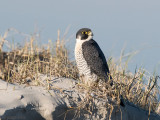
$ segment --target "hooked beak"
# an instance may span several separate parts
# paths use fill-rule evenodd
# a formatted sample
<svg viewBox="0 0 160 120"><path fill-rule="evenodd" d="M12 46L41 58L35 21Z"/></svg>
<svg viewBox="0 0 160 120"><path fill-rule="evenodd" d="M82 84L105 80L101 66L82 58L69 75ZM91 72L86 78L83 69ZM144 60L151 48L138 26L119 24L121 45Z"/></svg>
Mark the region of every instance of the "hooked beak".
<svg viewBox="0 0 160 120"><path fill-rule="evenodd" d="M90 36L93 36L93 33L91 32L90 31L88 35Z"/></svg>

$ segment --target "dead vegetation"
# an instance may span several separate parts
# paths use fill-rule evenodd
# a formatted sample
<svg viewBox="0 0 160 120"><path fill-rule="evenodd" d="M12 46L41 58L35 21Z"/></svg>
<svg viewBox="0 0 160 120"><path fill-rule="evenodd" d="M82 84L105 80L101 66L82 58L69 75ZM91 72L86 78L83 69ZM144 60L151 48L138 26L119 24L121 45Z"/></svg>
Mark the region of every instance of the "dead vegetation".
<svg viewBox="0 0 160 120"><path fill-rule="evenodd" d="M9 52L3 52L2 49L1 48L0 56L0 78L6 81L11 82L16 82L21 84L25 84L27 79L30 78L31 80L35 80L38 81L38 77L39 73L43 74L47 74L51 76L62 77L77 79L78 77L78 73L74 61L71 61L69 58L68 52L65 46L64 40L60 40L58 35L58 38L55 44L51 43L53 42L48 43L47 47L46 49L39 47L33 43L36 41L36 40L34 36L30 37L30 38L29 42L25 43L25 44L22 48L18 48L13 50ZM1 47L2 48L8 32L6 32L4 37L1 36L0 42L1 44L0 49Z"/></svg>
<svg viewBox="0 0 160 120"><path fill-rule="evenodd" d="M53 44L52 42L48 43L46 48L35 45L36 38L34 35L30 37L30 39L23 47L15 49L9 52L4 52L3 49L4 41L7 40L8 31L2 36L0 36L0 78L4 80L12 83L16 82L17 83L23 84L27 83L28 78L32 80L36 81L37 85L40 85L38 78L39 73L43 74L47 74L49 76L72 78L76 80L78 79L78 71L74 61L69 60L68 50L65 46L65 40L60 40L59 35L59 30L58 35L57 41ZM114 83L115 81L115 86L113 90L108 89L101 91L95 91L94 95L95 94L100 98L106 98L106 95L110 95L112 99L116 99L118 102L121 95L123 98L139 106L144 109L151 111L156 111L158 104L158 97L159 92L157 83L158 77L150 75L148 75L146 71L142 69L138 69L133 73L128 72L126 66L128 64L128 60L123 64L122 60L125 55L121 55L119 61L114 60L113 58L108 60L110 70ZM90 103L90 97L86 98L86 102ZM111 111L113 106L109 104ZM89 91L94 91L94 88ZM148 85L147 83L148 80Z"/></svg>

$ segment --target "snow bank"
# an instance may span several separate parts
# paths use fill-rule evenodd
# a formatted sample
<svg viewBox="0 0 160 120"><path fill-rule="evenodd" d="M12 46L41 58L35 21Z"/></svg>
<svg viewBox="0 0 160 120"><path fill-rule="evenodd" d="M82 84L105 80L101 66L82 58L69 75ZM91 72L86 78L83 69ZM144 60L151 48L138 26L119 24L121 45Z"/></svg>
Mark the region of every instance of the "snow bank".
<svg viewBox="0 0 160 120"><path fill-rule="evenodd" d="M13 84L10 84L1 80L0 81L0 118L3 120L58 120L62 120L67 119L65 120L78 119L92 119L96 120L101 119L107 119L111 118L111 120L148 120L148 111L145 111L129 103L125 103L125 106L120 106L122 105L117 106L112 109L111 116L110 113L111 109L106 109L105 103L108 102L112 102L112 101L101 99L93 98L92 105L93 103L93 107L92 111L88 112L84 109L80 109L79 106L81 102L85 99L85 93L84 91L80 91L76 86L76 82L75 81L71 79L59 78L53 78L52 83L52 90L49 90L44 87L36 86L29 86ZM151 113L150 118L150 120L160 120L160 116L154 113Z"/></svg>

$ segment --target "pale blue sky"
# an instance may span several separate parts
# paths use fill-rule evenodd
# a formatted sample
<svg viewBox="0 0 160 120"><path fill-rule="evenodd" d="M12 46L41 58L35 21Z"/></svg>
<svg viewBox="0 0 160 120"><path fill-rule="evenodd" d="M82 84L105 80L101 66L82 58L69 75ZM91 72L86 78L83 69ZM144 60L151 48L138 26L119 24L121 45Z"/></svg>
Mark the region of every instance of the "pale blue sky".
<svg viewBox="0 0 160 120"><path fill-rule="evenodd" d="M56 40L57 36L57 30L60 29L63 34L68 26L70 26L69 31L66 37L71 39L67 45L72 52L74 51L75 37L77 30L83 27L87 27L91 28L94 34L94 38L99 44L104 52L106 57L112 56L118 58L120 54L121 49L125 46L126 53L133 51L140 50L140 52L132 58L132 59L129 63L129 68L132 72L137 67L142 66L150 72L153 72L155 67L160 64L160 54L159 56L160 48L160 0L56 0L1 0L0 5L0 34L3 34L7 29L12 27L22 32L29 34L34 32L35 25L41 32L41 42L46 43L49 39ZM157 74L160 74L160 67L158 67ZM22 42L19 38L16 42ZM10 40L10 38L7 39Z"/></svg>

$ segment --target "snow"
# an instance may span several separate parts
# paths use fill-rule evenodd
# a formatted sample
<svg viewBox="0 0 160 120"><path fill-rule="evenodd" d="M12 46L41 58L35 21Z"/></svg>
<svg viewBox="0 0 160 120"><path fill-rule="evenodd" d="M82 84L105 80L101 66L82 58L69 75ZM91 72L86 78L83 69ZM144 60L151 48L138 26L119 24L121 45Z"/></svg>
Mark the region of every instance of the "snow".
<svg viewBox="0 0 160 120"><path fill-rule="evenodd" d="M89 113L84 109L83 108L81 109L79 114L77 116L77 113L78 109L73 109L76 108L85 98L86 92L78 89L76 81L71 79L63 78L53 78L52 81L52 89L50 90L43 86L28 86L24 85L12 84L6 82L2 80L0 80L0 118L3 120L56 120L60 120L65 118L66 120L77 119L92 119L96 120L101 119L107 119L111 118L111 120L148 120L148 111L143 110L133 105L128 102L125 103L125 106L116 106L116 103L111 115L110 117L109 113L110 115L110 109L106 109L105 103L110 102L111 102L109 99L107 100L97 98L92 95L93 99L92 103L95 109ZM150 120L160 120L160 116L155 113L151 113L150 118ZM42 75L41 77L44 84L48 84L44 82L46 75Z"/></svg>

